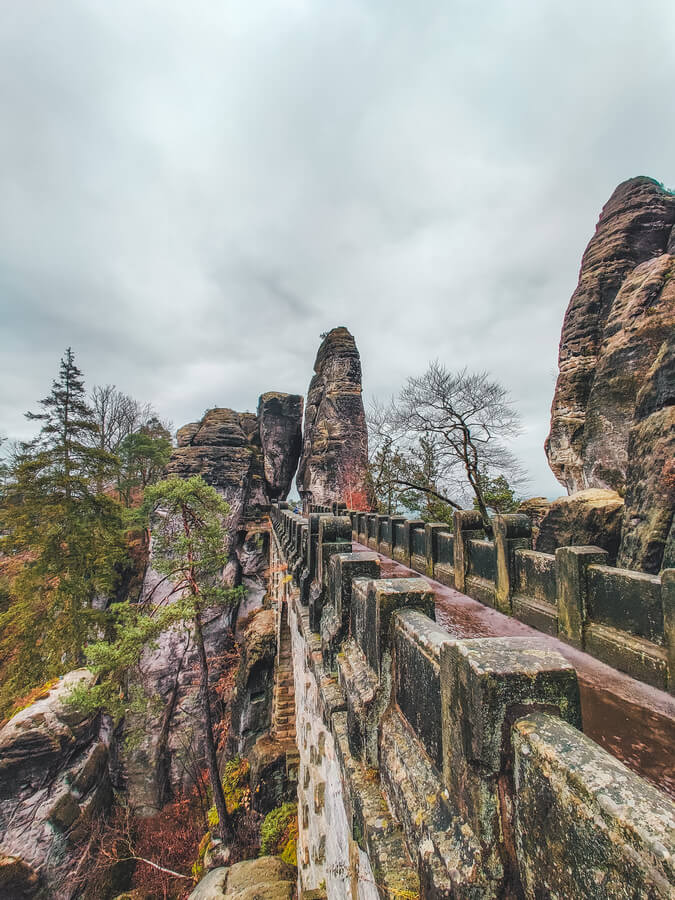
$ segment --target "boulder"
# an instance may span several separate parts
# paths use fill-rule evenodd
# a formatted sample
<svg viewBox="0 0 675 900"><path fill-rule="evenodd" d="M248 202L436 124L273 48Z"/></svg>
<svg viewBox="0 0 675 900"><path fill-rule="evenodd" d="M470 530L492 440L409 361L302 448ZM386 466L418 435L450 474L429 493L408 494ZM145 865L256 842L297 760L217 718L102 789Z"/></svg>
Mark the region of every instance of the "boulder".
<svg viewBox="0 0 675 900"><path fill-rule="evenodd" d="M266 856L256 859L242 861L230 867L224 867L211 870L200 882L190 895L189 900L262 900L291 900L295 895L297 872L295 868L282 861L279 857Z"/></svg>
<svg viewBox="0 0 675 900"><path fill-rule="evenodd" d="M586 489L560 498L552 502L548 512L541 522L535 544L535 550L552 554L559 546L597 546L607 551L609 564L615 564L619 548L621 527L624 503L619 494L613 491L598 489Z"/></svg>
<svg viewBox="0 0 675 900"><path fill-rule="evenodd" d="M303 500L320 504L328 504L334 501L345 502L349 508L364 509L370 508L370 493L368 485L368 437L362 394L360 357L353 337L346 328L340 327L328 332L318 351L308 392L305 413L302 454L298 468L297 485Z"/></svg>
<svg viewBox="0 0 675 900"><path fill-rule="evenodd" d="M44 694L9 720L0 731L0 897L44 896L59 900L70 900L79 890L73 878L85 842L91 831L91 823L102 816L112 804L110 761L113 737L110 722L104 717L83 714L67 703L66 699L76 685L89 685L94 681L91 673L84 669L69 673L44 690Z"/></svg>
<svg viewBox="0 0 675 900"><path fill-rule="evenodd" d="M550 509L551 501L544 497L535 497L523 500L516 511L518 513L527 515L530 519L532 523L532 538L534 543L539 532L541 522Z"/></svg>

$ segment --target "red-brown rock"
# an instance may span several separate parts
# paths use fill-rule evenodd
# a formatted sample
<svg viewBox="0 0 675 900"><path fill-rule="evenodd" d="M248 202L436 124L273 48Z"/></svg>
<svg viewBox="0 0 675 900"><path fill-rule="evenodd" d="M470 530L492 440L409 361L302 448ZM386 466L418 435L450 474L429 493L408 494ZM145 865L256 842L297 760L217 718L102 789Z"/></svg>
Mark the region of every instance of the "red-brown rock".
<svg viewBox="0 0 675 900"><path fill-rule="evenodd" d="M319 348L307 397L303 438L303 450L298 469L297 484L303 500L325 505L334 501L344 502L351 508L370 508L367 475L368 451L367 429L362 397L361 366L359 354L353 337L345 327L338 327L328 333Z"/></svg>

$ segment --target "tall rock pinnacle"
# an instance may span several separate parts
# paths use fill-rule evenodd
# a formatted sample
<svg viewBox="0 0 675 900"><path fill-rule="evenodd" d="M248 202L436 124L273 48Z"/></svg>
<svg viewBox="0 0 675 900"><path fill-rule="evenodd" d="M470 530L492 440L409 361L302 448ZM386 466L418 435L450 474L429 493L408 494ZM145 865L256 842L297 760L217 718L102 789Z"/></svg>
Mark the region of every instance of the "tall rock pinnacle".
<svg viewBox="0 0 675 900"><path fill-rule="evenodd" d="M351 508L369 508L367 471L368 463L368 446L367 429L362 397L360 357L353 337L344 326L330 330L319 347L314 367L315 374L309 386L305 414L302 454L298 468L297 485L302 499L321 504L337 501L344 502Z"/></svg>
<svg viewBox="0 0 675 900"><path fill-rule="evenodd" d="M672 466L675 416L667 372L672 363L672 348L675 337L675 196L651 179L640 176L619 185L603 209L594 234L583 256L578 285L569 303L562 330L559 355L559 372L551 412L551 430L545 445L549 463L558 480L571 492L592 488L611 489L625 495L626 501L619 562L652 571L659 569L674 507ZM662 510L655 515L654 502Z"/></svg>

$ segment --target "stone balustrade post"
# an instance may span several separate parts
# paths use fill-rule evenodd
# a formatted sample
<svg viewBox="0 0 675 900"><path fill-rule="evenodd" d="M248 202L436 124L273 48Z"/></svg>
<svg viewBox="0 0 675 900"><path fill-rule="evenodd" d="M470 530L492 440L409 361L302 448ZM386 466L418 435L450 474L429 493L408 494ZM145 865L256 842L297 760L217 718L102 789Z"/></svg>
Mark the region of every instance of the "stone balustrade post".
<svg viewBox="0 0 675 900"><path fill-rule="evenodd" d="M479 538L483 535L484 527L481 515L478 511L470 510L455 510L454 515L454 565L455 587L459 592L464 592L468 563L467 542L471 539Z"/></svg>
<svg viewBox="0 0 675 900"><path fill-rule="evenodd" d="M438 532L447 530L448 526L444 523L425 523L426 575L433 578L434 574L434 564L438 557L437 544L437 537Z"/></svg>
<svg viewBox="0 0 675 900"><path fill-rule="evenodd" d="M531 549L532 541L531 535L532 531L531 521L528 516L521 514L497 515L493 520L495 555L495 608L508 615L512 613L511 599L515 574L515 549Z"/></svg>
<svg viewBox="0 0 675 900"><path fill-rule="evenodd" d="M496 883L508 876L509 865L518 865L513 857L514 835L510 730L515 721L530 712L545 710L559 716L576 727L581 727L580 697L575 669L558 652L532 646L532 638L514 638L466 639L443 644L440 649L443 779L452 804L469 826L477 845L482 847L482 873Z"/></svg>
<svg viewBox="0 0 675 900"><path fill-rule="evenodd" d="M410 567L411 563L411 557L413 553L412 540L413 542L413 532L417 529L424 528L425 524L424 520L418 519L404 519L404 549L407 560L405 564Z"/></svg>
<svg viewBox="0 0 675 900"><path fill-rule="evenodd" d="M347 516L337 517L326 515L320 515L318 525L316 582L310 590L309 602L310 612L310 627L315 633L320 631L321 616L328 580L328 563L331 556L337 553L348 553L352 551L351 532L351 522Z"/></svg>
<svg viewBox="0 0 675 900"><path fill-rule="evenodd" d="M325 664L331 672L335 667L335 658L342 642L349 634L351 625L352 583L355 578L378 579L380 574L380 563L376 554L368 552L334 553L328 562L328 580L327 595L321 622L322 651Z"/></svg>
<svg viewBox="0 0 675 900"><path fill-rule="evenodd" d="M606 565L608 556L607 552L599 548L591 546L559 547L555 552L556 568L556 582L558 625L558 636L572 645L582 649L584 645L584 628L587 618L587 570L590 565Z"/></svg>

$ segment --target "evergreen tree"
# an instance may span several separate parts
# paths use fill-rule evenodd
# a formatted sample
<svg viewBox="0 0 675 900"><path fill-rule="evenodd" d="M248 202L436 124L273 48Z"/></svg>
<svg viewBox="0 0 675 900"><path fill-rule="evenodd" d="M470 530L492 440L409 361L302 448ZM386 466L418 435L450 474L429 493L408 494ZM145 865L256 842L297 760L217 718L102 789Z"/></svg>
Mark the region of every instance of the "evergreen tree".
<svg viewBox="0 0 675 900"><path fill-rule="evenodd" d="M139 699L126 691L129 668L138 663L145 648L150 646L164 630L178 623L190 623L200 667L199 696L207 765L222 839L227 842L234 837L220 778L210 701L208 661L203 636L204 615L209 610L238 605L244 594L244 588L224 588L222 575L227 559L226 533L223 524L229 512L228 503L198 475L186 480L174 476L148 487L141 515L149 515L152 527L153 567L174 585L168 600L158 605L121 603L116 605L113 612L117 624L115 637L92 645L86 649L90 667L98 677L98 684L84 694L76 691L72 700L84 709L104 707L118 719L137 706Z"/></svg>
<svg viewBox="0 0 675 900"><path fill-rule="evenodd" d="M69 347L60 363L60 371L49 395L40 402L41 413L27 413L27 417L42 424L36 440L23 445L14 465L13 475L2 496L0 549L6 556L21 560L22 565L11 585L9 605L0 615L0 671L2 675L0 715L12 697L83 662L83 649L95 626L101 624L102 614L93 608L96 597L111 595L116 577L116 565L124 556L123 529L120 506L96 488L103 472L111 472L116 460L89 442L97 427L85 398L83 378Z"/></svg>

